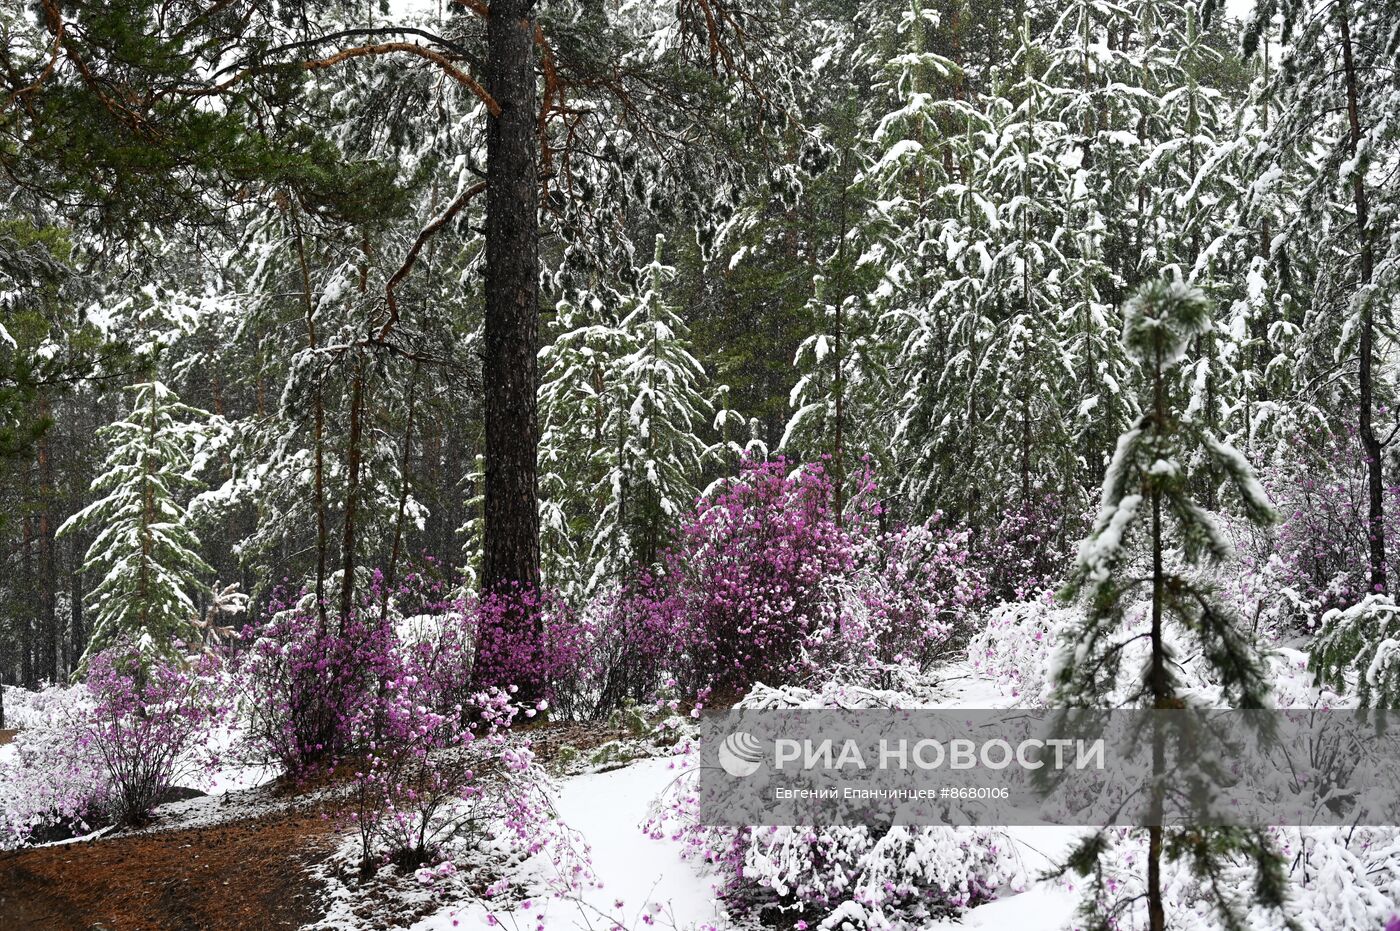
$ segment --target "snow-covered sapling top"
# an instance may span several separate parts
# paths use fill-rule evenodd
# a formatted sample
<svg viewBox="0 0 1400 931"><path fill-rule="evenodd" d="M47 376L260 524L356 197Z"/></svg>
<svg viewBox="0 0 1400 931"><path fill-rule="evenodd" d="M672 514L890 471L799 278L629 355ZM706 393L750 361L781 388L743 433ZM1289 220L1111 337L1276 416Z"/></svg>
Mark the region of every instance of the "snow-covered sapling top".
<svg viewBox="0 0 1400 931"><path fill-rule="evenodd" d="M1164 367L1171 366L1182 359L1191 340L1211 329L1210 303L1200 290L1184 282L1176 280L1162 280L1149 283L1139 290L1125 306L1124 313L1123 344L1130 356L1143 364Z"/></svg>

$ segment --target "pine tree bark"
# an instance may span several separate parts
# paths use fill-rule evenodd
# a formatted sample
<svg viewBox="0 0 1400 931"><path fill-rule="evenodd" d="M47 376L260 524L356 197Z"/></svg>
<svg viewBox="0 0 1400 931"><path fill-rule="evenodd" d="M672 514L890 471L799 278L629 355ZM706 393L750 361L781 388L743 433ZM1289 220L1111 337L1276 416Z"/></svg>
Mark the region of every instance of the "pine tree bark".
<svg viewBox="0 0 1400 931"><path fill-rule="evenodd" d="M36 683L34 658L35 654L34 643L35 623L32 614L26 610L23 614L20 624L21 676L22 684L27 688L33 688ZM26 586L32 593L35 582L33 566L34 519L27 513L22 520L21 567Z"/></svg>
<svg viewBox="0 0 1400 931"><path fill-rule="evenodd" d="M1373 422L1373 380L1374 324L1370 301L1363 299L1358 343L1359 365L1359 431L1367 466L1369 566L1372 592L1387 592L1387 571L1385 554L1382 447L1376 435ZM1348 5L1343 4L1339 17L1349 125L1349 153L1355 158L1361 137L1358 82L1350 29ZM1369 202L1364 180L1364 170L1359 168L1352 172L1351 182L1360 252L1359 287L1365 289L1370 285L1374 271L1374 254L1369 228Z"/></svg>
<svg viewBox="0 0 1400 931"><path fill-rule="evenodd" d="M347 625L354 606L357 532L357 517L362 459L364 396L363 360L357 356L353 363L346 466L347 479L342 532L342 574L340 608L340 623L342 632Z"/></svg>
<svg viewBox="0 0 1400 931"><path fill-rule="evenodd" d="M52 513L54 496L52 455L48 430L37 443L39 490L38 536L38 554L40 631L43 638L42 671L52 683L59 681L60 629L56 609L56 568L54 554L55 546L54 533L57 525ZM41 396L39 406L40 420L47 420L50 412L47 400Z"/></svg>
<svg viewBox="0 0 1400 931"><path fill-rule="evenodd" d="M1154 711L1171 707L1172 696L1166 669L1166 650L1163 638L1163 616L1166 576L1163 557L1162 492L1154 486L1150 492L1152 511L1152 608L1150 638L1151 662L1149 684L1152 694ZM1148 827L1149 841L1147 872L1147 902L1149 931L1166 931L1161 878L1161 862L1163 850L1163 830L1160 825L1162 800L1156 780L1165 768L1163 733L1154 721L1153 734L1153 756L1151 808L1154 824ZM1159 347L1154 362L1154 427L1157 438L1166 435L1167 424L1163 378L1164 360Z"/></svg>
<svg viewBox="0 0 1400 931"><path fill-rule="evenodd" d="M537 448L538 444L537 371L539 259L538 244L537 115L534 0L492 0L487 27L487 90L500 107L500 116L488 117L487 150L485 301L483 373L485 436L484 520L482 590L509 596L521 590L536 591L540 582L540 553L537 502ZM512 640L538 641L539 618L534 611L520 611L509 618ZM519 680L520 670L514 670L523 701L537 697L541 683ZM491 669L478 669L478 679L491 678Z"/></svg>
<svg viewBox="0 0 1400 931"><path fill-rule="evenodd" d="M313 396L314 489L317 523L317 555L315 591L320 628L324 632L328 627L325 600L325 583L329 545L329 536L324 476L324 462L325 404L320 375ZM303 234L296 208L293 206L290 214L294 232L301 279L303 303L307 333L308 347L315 354L318 350L318 341L310 275Z"/></svg>

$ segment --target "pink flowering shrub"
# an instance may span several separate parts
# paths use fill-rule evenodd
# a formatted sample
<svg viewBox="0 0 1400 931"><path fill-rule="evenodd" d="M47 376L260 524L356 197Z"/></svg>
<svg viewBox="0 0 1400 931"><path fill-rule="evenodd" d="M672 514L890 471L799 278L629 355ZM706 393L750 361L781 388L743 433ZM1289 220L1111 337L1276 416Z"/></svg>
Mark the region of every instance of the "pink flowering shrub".
<svg viewBox="0 0 1400 931"><path fill-rule="evenodd" d="M726 484L681 527L677 544L667 556L662 581L670 595L656 601L668 628L681 636L688 654L686 668L679 669L688 692L710 685L720 691L742 691L754 681L789 682L810 670L802 649L807 634L822 623L825 582L855 570L855 556L831 509L834 488L821 467L803 470L789 479L787 462L746 460L739 476Z"/></svg>
<svg viewBox="0 0 1400 931"><path fill-rule="evenodd" d="M110 821L112 790L106 767L96 748L77 739L78 723L90 702L86 687L79 685L71 687L50 687L29 697L23 729L6 749L11 756L0 768L0 849L19 846L47 835L83 834Z"/></svg>
<svg viewBox="0 0 1400 931"><path fill-rule="evenodd" d="M278 602L271 620L253 635L241 669L244 715L252 747L298 774L315 763L350 772L348 818L358 837L359 866L366 875L388 861L410 871L448 857L448 848L484 834L509 835L516 850L532 853L545 848L553 836L544 773L535 763L527 739L509 728L518 716L533 716L548 705L544 697L523 708L516 700L516 683L482 684L480 679L516 671L550 688L577 664L570 616L549 599L529 594L511 602L496 595L479 599L461 594L428 565L390 588L377 572L351 616L322 621L310 597ZM477 667L483 626L499 625L493 649L518 641L519 651L498 654L485 672ZM523 609L552 632L543 644L531 644L508 623Z"/></svg>
<svg viewBox="0 0 1400 931"><path fill-rule="evenodd" d="M970 564L969 530L944 528L940 512L928 522L854 540L858 555L857 589L859 599L871 618L868 639L857 652L879 662L910 665L922 671L954 646L987 596L987 583L982 573Z"/></svg>
<svg viewBox="0 0 1400 931"><path fill-rule="evenodd" d="M120 824L143 825L179 778L213 762L206 757L210 728L223 717L228 708L215 682L220 661L205 653L189 666L169 658L143 656L130 641L120 641L90 659L85 682L91 702L77 717L76 735L79 746L92 749L104 765L111 788L112 815Z"/></svg>
<svg viewBox="0 0 1400 931"><path fill-rule="evenodd" d="M581 617L561 598L551 592L511 588L507 591L486 593L468 600L463 607L474 634L473 683L480 688L516 688L536 700L572 702L579 700L575 687L589 660L591 632L587 619Z"/></svg>
<svg viewBox="0 0 1400 931"><path fill-rule="evenodd" d="M987 566L989 591L993 598L1011 601L1023 601L1033 598L1041 591L1058 587L1073 556L1075 546L1089 529L1092 514L1074 512L1058 494L1037 491L1027 500L1007 503L994 526L982 536L975 548L975 559L978 565Z"/></svg>
<svg viewBox="0 0 1400 931"><path fill-rule="evenodd" d="M0 846L17 846L39 837L71 835L113 822L130 825L146 824L155 808L178 782L217 763L209 749L211 732L227 710L221 663L212 656L197 657L190 666L169 658L143 657L130 640L122 640L90 659L85 682L70 688L49 688L31 703L27 725L14 741L14 760L0 772Z"/></svg>
<svg viewBox="0 0 1400 931"><path fill-rule="evenodd" d="M1350 607L1368 594L1368 504L1365 460L1353 425L1340 434L1314 430L1298 432L1290 445L1293 454L1260 471L1260 477L1282 520L1271 537L1237 540L1243 557L1275 577L1278 588L1288 595L1287 601L1274 606L1293 627L1312 631L1326 611ZM1388 572L1393 579L1400 570L1400 541L1400 486L1391 484L1383 488Z"/></svg>
<svg viewBox="0 0 1400 931"><path fill-rule="evenodd" d="M359 610L343 620L333 614L323 622L313 597L303 592L290 599L280 590L273 595L268 623L243 631L247 650L239 657L240 705L248 750L256 757L276 761L287 773L296 774L345 752L349 745L351 720L374 690L373 675L392 636L373 610Z"/></svg>
<svg viewBox="0 0 1400 931"><path fill-rule="evenodd" d="M636 582L602 591L581 611L576 628L580 659L571 676L560 680L569 687L555 689L556 706L568 716L593 719L630 704L639 705L653 701L674 682L669 678L682 646L665 605L666 592L649 573Z"/></svg>
<svg viewBox="0 0 1400 931"><path fill-rule="evenodd" d="M427 652L421 648L402 651L401 662L385 681L382 692L357 721L360 750L349 763L355 767L350 818L359 834L362 870L369 873L383 860L408 870L441 860L446 841L504 824L527 845L538 842L547 805L542 790L542 773L535 764L528 740L508 730L517 711L505 690L490 690L471 696L469 705L442 706L434 667L421 663Z"/></svg>
<svg viewBox="0 0 1400 931"><path fill-rule="evenodd" d="M637 659L671 669L682 690L691 695L707 687L719 693L742 693L755 682L778 684L807 680L835 666L900 662L924 666L953 640L987 590L982 576L967 561L967 533L931 523L882 533L877 526L881 513L873 478L864 475L860 493L841 516L835 512L833 483L821 463L790 471L782 458L770 461L745 460L739 475L697 505L644 597L650 618L639 625L646 650Z"/></svg>

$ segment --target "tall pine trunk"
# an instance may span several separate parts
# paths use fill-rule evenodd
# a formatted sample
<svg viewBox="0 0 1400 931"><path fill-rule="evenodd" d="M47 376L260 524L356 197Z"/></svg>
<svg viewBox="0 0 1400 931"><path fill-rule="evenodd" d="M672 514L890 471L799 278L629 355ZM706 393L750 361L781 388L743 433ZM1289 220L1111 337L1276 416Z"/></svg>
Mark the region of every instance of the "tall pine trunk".
<svg viewBox="0 0 1400 931"><path fill-rule="evenodd" d="M361 476L364 404L364 382L363 359L357 356L353 363L346 464L347 482L345 496L342 543L342 576L340 607L340 622L342 631L346 628L354 608L357 537L357 518Z"/></svg>
<svg viewBox="0 0 1400 931"><path fill-rule="evenodd" d="M43 643L42 671L51 682L58 682L60 661L60 628L56 608L56 567L54 534L57 524L53 517L54 494L52 453L48 430L37 443L39 490L38 536L39 601L40 627ZM47 421L50 413L48 401L41 395L39 405L40 421Z"/></svg>
<svg viewBox="0 0 1400 931"><path fill-rule="evenodd" d="M318 375L312 400L313 408L314 481L317 535L316 551L317 555L315 592L319 622L322 632L328 628L325 600L325 583L329 545L329 537L325 485L324 450L325 408L322 378ZM318 341L309 267L305 249L304 236L295 204L290 209L300 272L302 296L306 324L308 347L312 353L318 352Z"/></svg>
<svg viewBox="0 0 1400 931"><path fill-rule="evenodd" d="M540 551L537 503L537 373L539 253L538 242L537 119L534 0L492 0L487 28L487 89L500 108L500 116L488 117L487 151L485 305L483 369L485 438L483 592L511 593L537 589L540 582ZM521 611L508 618L512 639L538 640L539 619L536 613ZM523 701L538 696L540 682L516 680ZM477 678L492 678L493 670L482 669Z"/></svg>
<svg viewBox="0 0 1400 931"><path fill-rule="evenodd" d="M1150 493L1152 510L1152 606L1150 640L1151 656L1150 688L1152 693L1154 710L1159 711L1170 707L1172 697L1166 670L1166 654L1163 636L1163 617L1166 577L1163 560L1162 492L1154 486ZM1161 826L1161 795L1156 781L1164 768L1164 748L1162 731L1154 721L1153 734L1152 785L1152 813L1154 824L1149 827L1149 844L1147 870L1147 900L1149 931L1165 931L1165 918L1161 880L1161 863L1163 848L1163 830ZM1158 349L1154 363L1153 380L1155 433L1159 437L1166 435L1167 426L1162 351Z"/></svg>
<svg viewBox="0 0 1400 931"><path fill-rule="evenodd" d="M1372 592L1387 591L1384 522L1382 447L1376 435L1373 422L1373 384L1374 322L1369 300L1363 299L1359 340L1359 433L1367 463L1369 564ZM1349 8L1344 4L1340 12L1340 29L1346 90L1349 128L1349 152L1355 158L1361 137L1357 77L1349 20ZM1363 289L1370 285L1374 269L1374 257L1369 228L1369 204L1364 181L1364 169L1359 167L1352 172L1351 182L1360 252L1359 287Z"/></svg>

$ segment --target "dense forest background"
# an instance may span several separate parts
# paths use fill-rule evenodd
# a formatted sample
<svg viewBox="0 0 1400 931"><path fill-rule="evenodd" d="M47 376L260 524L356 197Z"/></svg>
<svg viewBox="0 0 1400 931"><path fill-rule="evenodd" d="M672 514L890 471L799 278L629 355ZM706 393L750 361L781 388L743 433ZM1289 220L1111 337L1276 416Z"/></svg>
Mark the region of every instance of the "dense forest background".
<svg viewBox="0 0 1400 931"><path fill-rule="evenodd" d="M278 583L339 595L414 563L483 583L487 471L512 434L516 457L536 449L537 520L544 585L579 604L654 567L695 497L753 457L825 462L843 497L875 482L883 522L964 525L998 596L1022 596L1060 580L1097 504L1105 463L1141 411L1120 337L1125 302L1143 282L1176 277L1207 293L1213 322L1190 342L1181 376L1189 414L1257 463L1286 520L1297 510L1277 557L1292 567L1283 620L1298 629L1391 583L1396 513L1394 319L1397 303L1397 7L1388 2L1265 0L1244 25L1210 3L914 0L544 0L523 81L506 86L480 5L464 0L411 11L371 2L35 3L0 9L0 626L0 680L31 685L73 673L95 633L133 627L172 635L228 604L232 584L252 599L235 623L258 616ZM490 183L533 188L538 261L539 313L505 346L486 332L502 268L535 266L487 216ZM501 100L535 107L515 140L491 138ZM1209 510L1225 477L1204 461L1191 480Z"/></svg>

